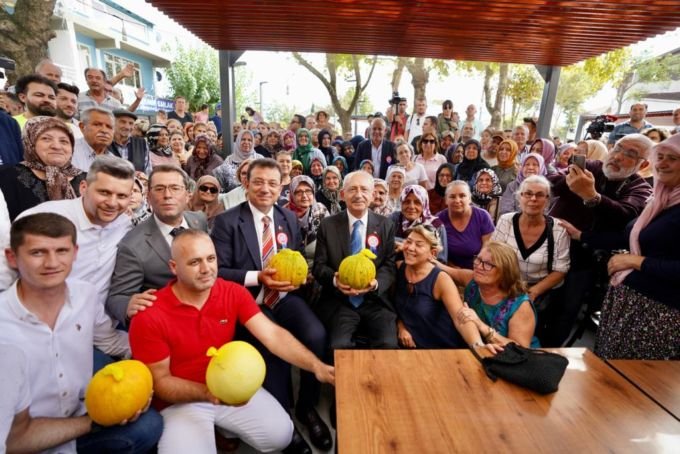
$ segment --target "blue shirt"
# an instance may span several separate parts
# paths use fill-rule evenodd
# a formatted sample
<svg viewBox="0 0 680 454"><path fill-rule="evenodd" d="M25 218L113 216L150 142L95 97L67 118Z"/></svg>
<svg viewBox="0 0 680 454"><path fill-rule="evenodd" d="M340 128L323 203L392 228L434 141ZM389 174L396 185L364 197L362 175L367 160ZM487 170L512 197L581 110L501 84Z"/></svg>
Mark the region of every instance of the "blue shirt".
<svg viewBox="0 0 680 454"><path fill-rule="evenodd" d="M609 135L608 144L613 144L621 138L629 134L640 133L645 129L652 128L653 125L644 120L644 125L639 129L632 126L629 121L616 125L613 131Z"/></svg>

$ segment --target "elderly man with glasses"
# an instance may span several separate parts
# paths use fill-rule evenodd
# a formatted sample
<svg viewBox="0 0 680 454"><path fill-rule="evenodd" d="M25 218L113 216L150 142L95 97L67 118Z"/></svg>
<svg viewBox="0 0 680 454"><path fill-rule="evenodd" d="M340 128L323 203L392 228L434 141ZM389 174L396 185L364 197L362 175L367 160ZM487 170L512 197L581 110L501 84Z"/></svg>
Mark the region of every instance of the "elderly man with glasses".
<svg viewBox="0 0 680 454"><path fill-rule="evenodd" d="M643 134L629 134L618 140L604 161L587 161L584 169L571 163L566 172L548 177L553 185L553 195L557 200L550 213L553 217L563 219L583 231L606 232L615 232L623 230L627 224L641 213L652 192L652 187L637 173L649 166L648 155L654 143ZM595 263L600 255L578 243L572 243L571 252L571 269L565 282L566 302L560 324L555 330L552 344L560 344L568 337L571 327L577 316L580 305L586 292L590 291L591 295L597 295L593 288L599 279L606 280L607 274ZM602 295L593 297L600 301ZM603 271L598 279L598 270Z"/></svg>

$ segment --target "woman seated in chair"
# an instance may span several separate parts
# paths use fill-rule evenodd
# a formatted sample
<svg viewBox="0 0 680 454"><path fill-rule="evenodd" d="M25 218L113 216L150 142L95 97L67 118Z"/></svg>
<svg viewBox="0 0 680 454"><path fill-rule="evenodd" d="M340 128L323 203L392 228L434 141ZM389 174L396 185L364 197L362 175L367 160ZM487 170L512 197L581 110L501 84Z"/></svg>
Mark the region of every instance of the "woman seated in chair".
<svg viewBox="0 0 680 454"><path fill-rule="evenodd" d="M476 323L469 318L463 316L464 308L455 286L450 277L433 263L441 245L433 227L422 224L414 227L407 231L404 243L404 262L399 265L395 287L395 304L398 317L397 325L399 342L405 348L464 348L466 344L472 347L485 345ZM497 346L490 342L486 347L492 352L497 352Z"/></svg>
<svg viewBox="0 0 680 454"><path fill-rule="evenodd" d="M521 280L519 266L515 250L505 244L490 240L474 258L472 270L437 265L448 273L457 285L465 286L464 299L466 307L457 314L458 323L474 322L486 342L504 345L512 341L524 347L538 348L540 344L534 334L536 323L536 312L527 292L525 283Z"/></svg>

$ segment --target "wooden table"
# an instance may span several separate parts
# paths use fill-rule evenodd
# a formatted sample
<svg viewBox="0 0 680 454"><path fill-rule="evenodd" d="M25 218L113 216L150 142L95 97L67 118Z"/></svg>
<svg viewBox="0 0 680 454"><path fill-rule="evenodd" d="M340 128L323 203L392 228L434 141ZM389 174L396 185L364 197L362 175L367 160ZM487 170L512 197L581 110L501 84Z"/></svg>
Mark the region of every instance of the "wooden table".
<svg viewBox="0 0 680 454"><path fill-rule="evenodd" d="M676 419L680 420L680 361L659 361L637 360L606 360L610 365L662 407L672 414Z"/></svg>
<svg viewBox="0 0 680 454"><path fill-rule="evenodd" d="M487 378L474 356L468 350L339 350L335 352L338 444L340 454L489 452L496 453L566 452L677 452L680 447L680 423L604 362L585 349L554 349L568 358L570 363L557 393L543 396L503 381L493 382Z"/></svg>

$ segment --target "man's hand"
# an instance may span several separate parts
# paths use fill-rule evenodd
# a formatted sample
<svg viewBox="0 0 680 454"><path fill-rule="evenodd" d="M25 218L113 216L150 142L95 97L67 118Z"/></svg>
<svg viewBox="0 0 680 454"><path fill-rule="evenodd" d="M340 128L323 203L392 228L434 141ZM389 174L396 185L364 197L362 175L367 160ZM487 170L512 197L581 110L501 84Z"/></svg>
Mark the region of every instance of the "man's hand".
<svg viewBox="0 0 680 454"><path fill-rule="evenodd" d="M137 411L134 416L121 422L119 425L123 426L124 425L135 422L139 417L149 409L152 402L153 396L153 392L152 392L145 406L141 409Z"/></svg>
<svg viewBox="0 0 680 454"><path fill-rule="evenodd" d="M326 383L333 385L335 385L335 372L334 367L320 362L315 367L313 372L316 378L319 382Z"/></svg>
<svg viewBox="0 0 680 454"><path fill-rule="evenodd" d="M121 73L125 78L128 78L134 76L135 72L135 68L133 64L132 63L128 63L122 68Z"/></svg>
<svg viewBox="0 0 680 454"><path fill-rule="evenodd" d="M577 228L573 225L567 221L563 219L558 219L558 224L566 229L566 230L570 237L574 240L580 241L581 239L582 231Z"/></svg>
<svg viewBox="0 0 680 454"><path fill-rule="evenodd" d="M595 188L595 180L593 174L587 169L583 170L579 167L574 165L570 165L569 170L566 176L566 182L570 190L577 195L583 200L590 200L597 196L598 192Z"/></svg>
<svg viewBox="0 0 680 454"><path fill-rule="evenodd" d="M270 289L275 290L281 292L290 292L295 290L299 287L292 285L290 281L278 281L274 279L274 275L276 274L276 270L273 268L266 268L258 273L258 282Z"/></svg>
<svg viewBox="0 0 680 454"><path fill-rule="evenodd" d="M347 296L356 296L363 295L369 292L373 291L377 288L378 284L377 280L373 279L366 288L358 290L351 287L340 282L339 275L336 271L335 276L336 289L337 287L341 292Z"/></svg>
<svg viewBox="0 0 680 454"><path fill-rule="evenodd" d="M143 99L144 96L146 92L145 91L144 87L140 87L135 91L135 95L136 99L140 100Z"/></svg>
<svg viewBox="0 0 680 454"><path fill-rule="evenodd" d="M141 293L135 294L130 299L126 313L127 317L131 318L141 311L147 310L145 308L151 307L156 300L157 299L155 295L156 289L149 289Z"/></svg>

